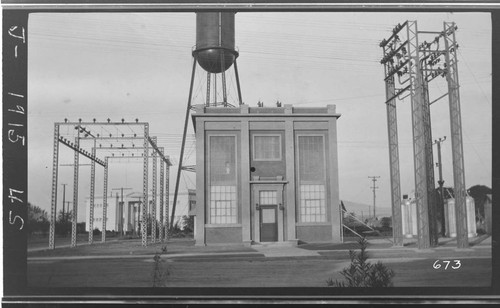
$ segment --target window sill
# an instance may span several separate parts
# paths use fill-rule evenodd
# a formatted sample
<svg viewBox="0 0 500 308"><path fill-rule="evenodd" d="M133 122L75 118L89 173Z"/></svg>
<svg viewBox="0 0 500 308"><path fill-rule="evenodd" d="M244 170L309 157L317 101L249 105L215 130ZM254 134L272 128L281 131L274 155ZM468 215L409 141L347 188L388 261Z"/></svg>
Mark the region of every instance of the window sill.
<svg viewBox="0 0 500 308"><path fill-rule="evenodd" d="M327 222L305 222L301 223L296 223L297 228L298 227L303 226L331 226L331 223Z"/></svg>
<svg viewBox="0 0 500 308"><path fill-rule="evenodd" d="M205 228L229 228L242 227L242 224L205 224Z"/></svg>

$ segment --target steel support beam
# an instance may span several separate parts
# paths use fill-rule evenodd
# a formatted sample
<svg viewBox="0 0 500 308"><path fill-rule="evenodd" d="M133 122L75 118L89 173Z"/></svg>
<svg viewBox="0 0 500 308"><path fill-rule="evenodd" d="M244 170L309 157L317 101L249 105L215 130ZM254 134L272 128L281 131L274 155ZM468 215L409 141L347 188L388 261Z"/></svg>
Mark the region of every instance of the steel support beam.
<svg viewBox="0 0 500 308"><path fill-rule="evenodd" d="M165 190L165 213L166 211L165 220L165 240L169 239L169 212L169 194L170 174L170 165L166 163Z"/></svg>
<svg viewBox="0 0 500 308"><path fill-rule="evenodd" d="M427 141L432 145L432 140L427 140L428 134L426 131L426 118L425 104L426 104L422 73L420 63L418 48L417 24L414 20L413 22L408 22L407 32L408 40L408 52L409 56L413 61L410 68L411 88L411 97L412 119L415 180L415 196L417 208L418 248L421 249L430 248L433 244L431 240L429 214L429 199L428 189L429 185L428 170L427 166L428 162Z"/></svg>
<svg viewBox="0 0 500 308"><path fill-rule="evenodd" d="M53 152L52 180L51 201L51 214L49 234L49 249L55 249L55 229L57 218L57 194L58 172L58 167L59 145L59 132L60 128L59 124L55 124L54 127Z"/></svg>
<svg viewBox="0 0 500 308"><path fill-rule="evenodd" d="M223 95L223 106L226 107L227 107L228 102L227 101L226 82L225 73L226 72L222 71L221 76L222 81ZM223 63L225 62L220 62Z"/></svg>
<svg viewBox="0 0 500 308"><path fill-rule="evenodd" d="M448 70L446 77L448 85L451 134L452 156L454 185L455 205L456 228L457 234L457 248L465 248L469 247L468 238L466 204L466 197L465 174L463 154L463 147L459 89L459 85L456 47L455 29L456 31L455 23L444 22L445 42L445 50L446 48L445 59Z"/></svg>
<svg viewBox="0 0 500 308"><path fill-rule="evenodd" d="M148 150L149 142L148 144L149 130L149 125L144 125L144 135L143 146L144 150L143 159L143 197L141 219L141 226L142 246L147 246L147 212L146 214L148 203Z"/></svg>
<svg viewBox="0 0 500 308"><path fill-rule="evenodd" d="M106 227L107 209L107 205L108 185L108 176L109 162L108 157L105 158L104 177L103 198L103 212L102 219L103 217L102 226L101 241L104 242L106 241Z"/></svg>
<svg viewBox="0 0 500 308"><path fill-rule="evenodd" d="M159 237L158 241L163 243L164 237L164 185L164 178L165 164L163 160L160 160L160 180L159 187L160 185L159 206L159 224L160 222L159 231ZM163 154L163 150L161 150L162 155Z"/></svg>
<svg viewBox="0 0 500 308"><path fill-rule="evenodd" d="M185 147L185 144L189 119L189 115L191 108L191 104L192 96L194 81L196 65L197 61L195 56L194 58L192 72L190 87L185 117L182 141L181 146L181 150L179 158L178 168L175 186L174 197L172 211L172 216L170 222L170 226L172 226L174 221L175 211L178 194L179 185L180 183L180 179L182 168L183 159Z"/></svg>
<svg viewBox="0 0 500 308"><path fill-rule="evenodd" d="M392 217L393 239L394 246L403 247L403 241L402 219L401 206L401 196L400 173L398 139L397 118L396 99L394 98L388 101L386 105L388 126L389 154L390 166L391 195L392 207ZM386 80L386 98L394 97L395 91L394 76Z"/></svg>
<svg viewBox="0 0 500 308"><path fill-rule="evenodd" d="M426 80L422 77L422 84L424 97L423 110L424 131L425 141L426 174L426 178L428 205L430 246L435 248L438 244L437 212L434 170L433 153L432 142L433 144L432 135L432 130L430 110L430 102L428 84Z"/></svg>
<svg viewBox="0 0 500 308"><path fill-rule="evenodd" d="M210 105L210 93L211 77L211 73L209 72L207 72L207 82L206 105L208 108ZM195 62L196 64L196 60L195 58Z"/></svg>
<svg viewBox="0 0 500 308"><path fill-rule="evenodd" d="M76 247L77 243L77 221L78 199L78 188L79 166L79 157L80 153L76 150L74 153L74 170L73 203L72 223L71 240L71 247ZM79 148L79 141L80 131L78 128L77 132L77 136L75 139L75 144L76 148Z"/></svg>
<svg viewBox="0 0 500 308"><path fill-rule="evenodd" d="M151 216L151 242L154 243L156 242L156 217L157 197L156 199L157 193L157 156L155 151L152 156L152 170L153 174L152 183L152 195Z"/></svg>
<svg viewBox="0 0 500 308"><path fill-rule="evenodd" d="M237 62L235 58L233 66L234 64L234 66L236 82L238 95L239 103L239 105L241 105L243 104L240 85L239 78L239 76L237 66Z"/></svg>
<svg viewBox="0 0 500 308"><path fill-rule="evenodd" d="M90 198L89 219L89 244L93 244L93 227L94 213L95 191L95 162L93 159L91 162L91 175L90 194ZM96 141L94 138L94 146L92 149L92 156L95 157L96 155L96 151L95 144L96 146Z"/></svg>

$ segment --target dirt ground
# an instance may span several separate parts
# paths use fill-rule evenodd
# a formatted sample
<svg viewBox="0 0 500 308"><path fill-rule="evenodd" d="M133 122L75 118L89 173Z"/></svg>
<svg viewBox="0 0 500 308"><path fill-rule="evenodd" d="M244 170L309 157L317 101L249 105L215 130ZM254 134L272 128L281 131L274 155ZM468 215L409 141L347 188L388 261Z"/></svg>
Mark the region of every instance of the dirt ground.
<svg viewBox="0 0 500 308"><path fill-rule="evenodd" d="M200 247L194 246L192 241L184 239L167 242L167 254L162 257L162 272L169 274L164 281L167 288L176 287L198 288L211 287L228 287L232 288L251 287L326 287L326 279L343 279L339 272L350 263L347 249L330 250L324 245L305 245L306 250L316 249L318 255L307 257L266 257L251 247L235 246L218 246ZM152 257L166 245L158 243L147 247L142 247L137 239L127 241L112 241L103 244L89 245L80 245L75 248L59 248L55 250L34 250L28 253L28 285L33 288L114 287L152 287L155 262ZM447 249L418 252L414 250L395 250L382 245L383 249L367 250L371 262L381 261L396 273L393 281L395 287L490 287L492 277L491 250L487 246L480 249L469 249L465 250ZM434 269L433 264L438 260L460 260L460 267L456 269L447 268Z"/></svg>

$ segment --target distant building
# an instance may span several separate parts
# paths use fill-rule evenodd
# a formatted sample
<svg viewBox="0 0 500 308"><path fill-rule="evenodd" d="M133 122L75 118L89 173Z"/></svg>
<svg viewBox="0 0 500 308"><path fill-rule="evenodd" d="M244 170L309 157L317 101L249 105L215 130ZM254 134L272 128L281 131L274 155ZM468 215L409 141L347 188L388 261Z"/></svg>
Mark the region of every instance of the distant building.
<svg viewBox="0 0 500 308"><path fill-rule="evenodd" d="M198 107L192 117L196 132L197 174L195 239L197 245L224 243L280 242L289 241L296 243L298 240L308 242L326 241L341 242L341 220L339 196L337 149L337 120L340 116L333 105L321 108L295 108L290 105L282 107L250 107L243 105L235 108Z"/></svg>
<svg viewBox="0 0 500 308"><path fill-rule="evenodd" d="M106 230L125 233L139 233L139 229L141 218L141 206L142 194L137 193L125 196L124 195L123 206L118 196L109 196L107 199ZM102 231L103 221L103 196L94 197L94 215L93 228ZM188 195L185 191L178 194L177 207L179 216L173 221L177 221L182 215L187 215L189 206L188 199ZM86 199L86 223L85 225L86 231L89 231L90 225L90 198ZM156 220L159 221L160 217L159 196L157 196L156 215ZM152 196L148 196L149 205L147 209L147 213L151 213L152 201ZM172 212L173 198L169 198L169 211ZM164 219L166 222L166 206L164 206ZM120 223L120 213L121 215L121 226Z"/></svg>

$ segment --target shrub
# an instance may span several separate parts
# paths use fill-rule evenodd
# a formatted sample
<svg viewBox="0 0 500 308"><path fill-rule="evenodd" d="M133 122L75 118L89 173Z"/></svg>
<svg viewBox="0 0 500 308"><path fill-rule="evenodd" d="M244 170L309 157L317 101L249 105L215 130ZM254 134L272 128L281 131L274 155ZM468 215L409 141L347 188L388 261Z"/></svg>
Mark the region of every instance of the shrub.
<svg viewBox="0 0 500 308"><path fill-rule="evenodd" d="M380 261L375 264L367 262L368 257L365 251L368 243L365 238L361 238L358 242L360 247L360 252L358 253L353 250L349 250L349 253L351 264L342 270L341 274L345 279L345 281L333 280L330 277L327 281L327 286L338 287L393 287L392 278L396 275L393 271L385 266Z"/></svg>
<svg viewBox="0 0 500 308"><path fill-rule="evenodd" d="M161 255L167 251L167 247L163 246L161 250L156 252L153 258L154 261L152 277L153 279L153 287L165 287L166 285L166 279L169 274L168 268L167 268L165 264L164 265L165 261L161 259Z"/></svg>

